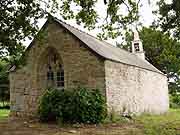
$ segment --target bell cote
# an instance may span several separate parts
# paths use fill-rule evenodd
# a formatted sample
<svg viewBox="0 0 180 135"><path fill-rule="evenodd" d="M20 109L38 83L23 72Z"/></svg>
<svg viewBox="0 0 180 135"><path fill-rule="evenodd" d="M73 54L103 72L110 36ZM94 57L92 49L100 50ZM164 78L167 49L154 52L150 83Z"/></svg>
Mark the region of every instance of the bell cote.
<svg viewBox="0 0 180 135"><path fill-rule="evenodd" d="M132 53L133 53L139 57L140 58L144 60L145 60L145 55L143 50L143 46L141 41L139 37L139 34L137 30L136 30L133 32L134 36L132 43Z"/></svg>

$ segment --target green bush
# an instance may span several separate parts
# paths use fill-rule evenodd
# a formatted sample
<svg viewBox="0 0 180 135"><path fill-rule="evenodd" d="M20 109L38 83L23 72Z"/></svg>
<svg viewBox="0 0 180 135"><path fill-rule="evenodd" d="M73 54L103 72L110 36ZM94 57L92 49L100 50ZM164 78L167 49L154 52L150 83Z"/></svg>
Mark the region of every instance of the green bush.
<svg viewBox="0 0 180 135"><path fill-rule="evenodd" d="M63 122L74 123L99 123L103 121L106 117L107 112L106 111L106 106L104 97L99 90L95 89L79 88L75 89L69 90L58 90L54 89L54 90L51 89L46 91L42 97L41 100L40 104L39 109L40 120L45 121L50 121L54 120Z"/></svg>
<svg viewBox="0 0 180 135"><path fill-rule="evenodd" d="M180 95L178 94L174 94L172 95L171 93L170 98L170 107L176 109L176 108L180 108Z"/></svg>

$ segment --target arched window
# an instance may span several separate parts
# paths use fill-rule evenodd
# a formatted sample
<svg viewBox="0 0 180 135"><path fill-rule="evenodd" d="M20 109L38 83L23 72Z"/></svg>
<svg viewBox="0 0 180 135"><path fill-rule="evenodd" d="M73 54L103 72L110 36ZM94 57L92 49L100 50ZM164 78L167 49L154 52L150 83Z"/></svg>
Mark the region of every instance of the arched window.
<svg viewBox="0 0 180 135"><path fill-rule="evenodd" d="M39 72L40 72L39 77L41 77L40 82L41 85L43 85L43 87L50 88L60 88L60 89L64 88L64 74L63 63L60 56L57 51L53 48L48 48L47 52L44 53L44 56L42 60L42 64L40 69Z"/></svg>

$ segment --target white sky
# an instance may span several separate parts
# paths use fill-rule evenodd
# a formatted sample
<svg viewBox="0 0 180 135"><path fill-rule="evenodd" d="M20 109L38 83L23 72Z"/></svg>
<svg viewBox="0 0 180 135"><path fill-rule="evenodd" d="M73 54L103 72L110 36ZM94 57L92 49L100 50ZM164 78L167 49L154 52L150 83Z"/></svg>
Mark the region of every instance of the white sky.
<svg viewBox="0 0 180 135"><path fill-rule="evenodd" d="M143 24L143 26L147 26L147 27L154 21L152 20L156 17L152 14L152 11L156 8L155 4L157 0L153 0L149 6L148 1L149 0L141 0L142 7L140 9L140 16L141 16L140 20ZM65 22L81 30L94 36L98 33L98 30L97 29L90 31L89 32L86 28L85 30L82 26L77 25L75 21L73 20L68 20ZM98 0L97 8L96 8L98 12L100 15L100 17L104 18L105 12L106 7L101 5L105 5L103 4L103 0ZM122 41L121 37L118 37L118 38L114 40L110 39L109 39L106 41L112 44L115 44L116 41L120 43L122 42ZM27 46L30 42L28 39L27 41L24 42ZM40 26L42 26L44 22L45 21L41 21L40 24ZM57 17L61 19L60 15L59 17L58 15ZM132 25L132 31L134 27Z"/></svg>
<svg viewBox="0 0 180 135"><path fill-rule="evenodd" d="M156 0L153 1L153 4L152 2L150 6L148 3L148 0L143 0L142 3L143 4L142 8L140 8L141 21L142 21L144 26L148 26L153 22L154 16L152 13L153 10L155 10L155 2Z"/></svg>

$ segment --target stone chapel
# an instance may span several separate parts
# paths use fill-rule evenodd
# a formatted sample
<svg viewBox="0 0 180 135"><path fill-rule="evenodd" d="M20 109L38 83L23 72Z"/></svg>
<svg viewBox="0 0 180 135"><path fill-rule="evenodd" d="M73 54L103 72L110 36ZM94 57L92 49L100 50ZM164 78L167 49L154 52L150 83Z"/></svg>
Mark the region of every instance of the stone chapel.
<svg viewBox="0 0 180 135"><path fill-rule="evenodd" d="M42 40L35 37L26 50L24 56L26 64L17 68L14 65L10 70L10 88L11 116L35 116L37 112L39 98L48 87L53 87L59 89L59 90L81 86L100 89L105 97L109 112L114 111L118 113L123 113L123 112L139 114L144 112L148 113L157 114L165 113L169 109L168 86L167 77L160 71L147 61L146 62L142 44L136 31L134 34L134 39L132 42L132 51L131 53L100 40L65 23L55 18L47 20L41 30L45 32L45 36Z"/></svg>

